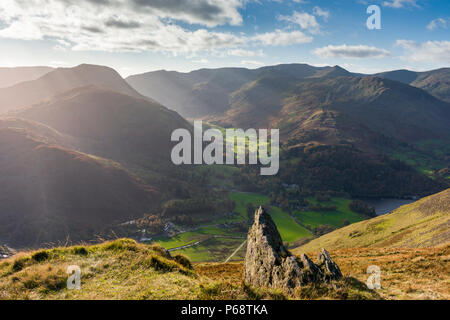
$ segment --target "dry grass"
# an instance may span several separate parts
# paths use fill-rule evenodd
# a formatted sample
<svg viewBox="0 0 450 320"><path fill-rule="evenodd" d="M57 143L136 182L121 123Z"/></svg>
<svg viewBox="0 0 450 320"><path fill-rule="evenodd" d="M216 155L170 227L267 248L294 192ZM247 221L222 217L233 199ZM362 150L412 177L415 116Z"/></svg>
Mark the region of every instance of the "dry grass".
<svg viewBox="0 0 450 320"><path fill-rule="evenodd" d="M368 266L373 265L379 266L381 270L381 290L376 290L382 299L415 299L450 299L450 244L435 248L423 248L417 249L393 248L389 249L383 248L345 249L334 250L330 252L333 258L340 267L344 274L365 283L369 276L366 272ZM310 252L309 255L313 257L316 252Z"/></svg>
<svg viewBox="0 0 450 320"><path fill-rule="evenodd" d="M344 280L329 284L305 286L297 289L294 294L288 295L280 291L248 287L242 282L243 262L223 263L204 263L191 265L185 257L174 259L167 258L161 247L140 244L128 239L118 240L97 245L60 248L21 253L0 263L0 299L61 299L65 300L78 299L206 299L210 300L279 299L449 299L449 273L450 246L427 249L348 249L332 251L332 256L340 266L345 276ZM368 290L364 284L368 276L365 272L367 265L377 264L382 270L382 289L378 291ZM82 271L81 290L70 290L65 287L68 276L66 272L68 265L79 265Z"/></svg>

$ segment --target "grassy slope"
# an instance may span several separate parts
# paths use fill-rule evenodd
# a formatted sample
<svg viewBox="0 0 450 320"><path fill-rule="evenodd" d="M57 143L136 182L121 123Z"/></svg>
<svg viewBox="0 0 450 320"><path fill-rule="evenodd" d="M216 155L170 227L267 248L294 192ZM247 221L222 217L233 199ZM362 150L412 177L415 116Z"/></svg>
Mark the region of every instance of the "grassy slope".
<svg viewBox="0 0 450 320"><path fill-rule="evenodd" d="M381 268L381 290L376 291L382 299L396 299L417 300L440 299L446 300L450 299L450 244L445 245L433 248L357 248L333 250L329 252L337 264L338 264L344 275L349 276L365 283L370 275L366 273L368 266L375 265ZM313 258L317 253L315 251L306 253Z"/></svg>
<svg viewBox="0 0 450 320"><path fill-rule="evenodd" d="M86 299L223 299L231 300L304 298L367 299L379 298L378 294L370 291L354 278L348 277L332 286L325 285L317 288L307 286L299 289L295 295L289 297L278 291L247 287L242 282L242 263L208 264L195 265L193 270L185 267L173 260L163 257L160 247L140 244L128 239L121 239L92 246L65 247L21 253L0 263L0 299L61 299L65 300ZM81 269L81 290L68 290L66 286L68 276L66 271L69 265L78 265Z"/></svg>
<svg viewBox="0 0 450 320"><path fill-rule="evenodd" d="M222 299L233 300L256 299L450 299L449 289L450 275L448 262L450 258L450 246L422 249L381 249L377 248L336 250L329 252L341 268L345 278L331 286L323 285L316 287L306 286L297 289L294 295L288 296L278 291L247 287L242 282L243 263L207 263L195 264L191 270L172 260L164 258L159 247L141 244L128 239L120 239L115 241L91 246L65 247L22 253L0 262L0 299L61 299L65 300L86 299ZM367 289L364 284L368 277L365 271L369 265L377 265L382 269L381 280L382 289L375 292ZM78 265L81 269L81 290L70 290L66 288L67 276L66 270L69 265ZM310 253L310 257L314 258L314 253Z"/></svg>
<svg viewBox="0 0 450 320"><path fill-rule="evenodd" d="M401 207L390 214L353 224L318 238L295 250L296 253L307 251L314 251L324 247L328 249L354 248L361 247L376 247L380 248L393 247L429 247L444 243L448 243L450 239L450 189L434 195L420 200L414 203L407 205Z"/></svg>

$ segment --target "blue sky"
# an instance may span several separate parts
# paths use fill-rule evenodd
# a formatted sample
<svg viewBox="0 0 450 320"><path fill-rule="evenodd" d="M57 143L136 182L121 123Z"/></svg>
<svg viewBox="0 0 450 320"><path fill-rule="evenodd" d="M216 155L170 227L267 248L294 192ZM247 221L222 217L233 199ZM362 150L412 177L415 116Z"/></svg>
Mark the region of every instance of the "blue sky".
<svg viewBox="0 0 450 320"><path fill-rule="evenodd" d="M0 4L0 66L45 65L68 67L84 63L108 65L125 75L161 69L184 71L203 68L230 67L228 66L254 68L265 65L284 63L307 63L315 65L340 65L351 71L369 73L402 68L424 70L450 66L450 4L447 0L215 0L2 0ZM381 30L369 30L365 24L369 16L366 12L368 5L378 5L381 10Z"/></svg>

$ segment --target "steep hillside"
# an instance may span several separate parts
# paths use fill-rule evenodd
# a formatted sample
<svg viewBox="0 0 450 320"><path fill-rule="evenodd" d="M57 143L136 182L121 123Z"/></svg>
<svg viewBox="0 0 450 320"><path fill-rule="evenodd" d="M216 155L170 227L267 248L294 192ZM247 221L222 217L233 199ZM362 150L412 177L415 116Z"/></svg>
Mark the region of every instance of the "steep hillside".
<svg viewBox="0 0 450 320"><path fill-rule="evenodd" d="M69 239L75 241L91 239L113 224L126 221L138 217L158 207L160 199L160 193L145 185L115 162L72 150L53 144L59 140L59 134L51 130L36 131L29 128L19 128L17 122L14 127L4 124L0 128L0 241L14 247L34 246Z"/></svg>
<svg viewBox="0 0 450 320"><path fill-rule="evenodd" d="M388 72L384 72L376 75L376 76L393 80L405 83L425 90L436 97L440 99L445 101L450 102L450 68L443 68L425 72L417 72L405 70L397 70Z"/></svg>
<svg viewBox="0 0 450 320"><path fill-rule="evenodd" d="M440 147L440 154L418 150L419 142L440 141L447 146L450 142L450 105L433 97L423 90L390 80L373 77L343 77L320 79L310 79L298 81L289 76L271 74L245 85L230 96L231 109L223 115L210 117L208 119L225 127L253 128L279 128L284 148L284 158L293 160L282 162L278 177L281 183L297 184L312 190L344 191L354 196L400 196L435 193L447 187L447 182L442 179L431 180L422 176L425 169L433 174L447 166L448 158L446 148ZM430 159L431 166L419 164L406 165L400 161L409 160L405 155L417 159ZM274 192L272 185L266 192Z"/></svg>
<svg viewBox="0 0 450 320"><path fill-rule="evenodd" d="M422 90L393 81L372 77L361 78L357 77L343 77L295 82L291 77L280 77L271 75L260 79L243 88L232 96L232 107L225 116L218 118L223 122L227 122L234 126L247 128L254 124L279 128L283 137L304 136L313 131L329 128L328 132L334 131L335 141L345 138L354 139L371 132L406 142L436 138L449 138L450 105L433 97Z"/></svg>
<svg viewBox="0 0 450 320"><path fill-rule="evenodd" d="M190 128L189 124L176 113L167 109L160 105L141 98L137 98L114 91L93 86L79 88L66 92L47 101L12 113L16 117L32 120L46 125L64 134L77 138L80 142L83 151L119 160L138 161L147 160L170 161L170 151L171 145L170 138L172 131L178 128Z"/></svg>
<svg viewBox="0 0 450 320"><path fill-rule="evenodd" d="M137 92L128 85L116 71L110 68L101 66L84 64L73 68L59 68L54 70L35 80L19 83L10 87L0 89L0 113L6 111L28 106L40 102L53 96L78 87L91 85L95 85L109 89L135 97L142 98Z"/></svg>
<svg viewBox="0 0 450 320"><path fill-rule="evenodd" d="M330 233L312 241L301 247L294 250L295 253L316 251L323 247L331 249L358 248L395 248L404 247L415 248L436 246L442 244L448 244L450 241L450 189L420 200L411 204L403 206L391 213L368 220L356 223Z"/></svg>
<svg viewBox="0 0 450 320"><path fill-rule="evenodd" d="M8 87L12 86L21 82L30 81L37 79L43 76L54 69L50 67L15 67L13 68L0 68L0 88Z"/></svg>
<svg viewBox="0 0 450 320"><path fill-rule="evenodd" d="M277 178L281 181L288 184L297 184L309 190L318 191L329 191L344 192L354 197L402 197L414 195L427 195L438 192L446 188L446 183L429 178L401 161L393 160L388 157L361 151L349 146L313 146L306 145L290 148L286 156L293 160L282 162ZM272 186L265 190L269 193L273 192L275 188Z"/></svg>
<svg viewBox="0 0 450 320"><path fill-rule="evenodd" d="M377 141L379 145L384 145L387 137L398 142L415 142L419 140L449 138L450 105L433 97L424 91L402 83L418 83L432 85L429 79L439 77L443 82L448 82L449 76L445 69L422 74L406 71L402 71L380 74L376 77L353 74L339 67L314 67L303 64L290 64L264 67L254 70L238 68L212 69L204 69L186 73L159 71L128 77L127 81L142 94L153 98L185 116L197 118L204 118L224 126L244 127L269 127L280 128L282 136L287 139L293 137L313 141L328 144L336 144L343 140L366 150Z"/></svg>

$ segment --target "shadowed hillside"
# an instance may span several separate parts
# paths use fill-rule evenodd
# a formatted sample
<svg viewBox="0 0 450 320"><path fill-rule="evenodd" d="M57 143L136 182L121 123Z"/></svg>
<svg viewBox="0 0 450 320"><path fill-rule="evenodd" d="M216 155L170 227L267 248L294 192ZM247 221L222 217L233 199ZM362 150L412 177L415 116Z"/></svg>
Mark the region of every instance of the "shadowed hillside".
<svg viewBox="0 0 450 320"><path fill-rule="evenodd" d="M156 100L169 108L178 112L185 117L202 117L222 114L230 108L229 101L231 95L245 85L262 77L274 74L281 75L295 79L334 77L338 76L351 75L347 71L339 67L314 67L304 64L283 64L275 66L264 67L254 70L239 68L201 69L189 73L169 72L164 70L131 76L126 79L131 86L140 93Z"/></svg>
<svg viewBox="0 0 450 320"><path fill-rule="evenodd" d="M436 97L440 99L445 101L450 102L450 68L443 68L425 72L417 72L405 70L398 70L387 72L380 73L376 75L376 76L393 80L405 83L425 90Z"/></svg>
<svg viewBox="0 0 450 320"><path fill-rule="evenodd" d="M37 132L27 128L0 126L0 238L3 243L17 247L41 245L48 242L61 241L67 238L74 241L90 239L113 224L130 220L154 209L159 205L160 197L158 192L142 183L115 162L61 147L48 143L57 142L57 132L45 130Z"/></svg>
<svg viewBox="0 0 450 320"><path fill-rule="evenodd" d="M70 136L77 138L80 142L83 151L119 160L140 161L146 159L170 162L170 152L171 146L170 137L173 130L180 128L190 128L189 124L175 112L171 111L156 103L149 102L148 100L137 98L114 91L93 86L78 88L57 96L50 100L12 113L14 116L39 122Z"/></svg>
<svg viewBox="0 0 450 320"><path fill-rule="evenodd" d="M358 136L381 134L405 142L412 142L421 139L440 138L449 138L450 105L433 97L422 90L396 82L372 77L365 78L347 77L295 82L291 77L280 77L272 75L258 80L244 87L240 91L233 94L231 108L223 117L217 117L222 122L237 127L267 126L280 128L283 137L305 136L314 132L326 131L328 138L323 142L335 144L344 139L358 144L371 142Z"/></svg>

